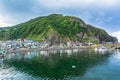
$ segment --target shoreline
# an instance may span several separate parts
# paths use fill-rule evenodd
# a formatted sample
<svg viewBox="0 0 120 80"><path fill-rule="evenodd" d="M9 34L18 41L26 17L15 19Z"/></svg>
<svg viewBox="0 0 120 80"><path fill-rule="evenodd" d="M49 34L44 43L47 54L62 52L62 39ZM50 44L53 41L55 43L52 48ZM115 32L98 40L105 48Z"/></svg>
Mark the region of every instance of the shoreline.
<svg viewBox="0 0 120 80"><path fill-rule="evenodd" d="M91 47L65 47L63 48L59 47L57 48L34 48L32 49L24 48L13 50L7 50L7 52L23 52L36 51L42 51L55 50L65 50L78 49L95 49Z"/></svg>

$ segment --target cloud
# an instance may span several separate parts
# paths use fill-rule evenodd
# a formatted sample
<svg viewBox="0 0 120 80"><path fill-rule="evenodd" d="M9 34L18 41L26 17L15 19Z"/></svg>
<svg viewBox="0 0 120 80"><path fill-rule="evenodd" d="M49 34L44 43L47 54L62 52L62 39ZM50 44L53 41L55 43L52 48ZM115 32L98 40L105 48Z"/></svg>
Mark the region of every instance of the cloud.
<svg viewBox="0 0 120 80"><path fill-rule="evenodd" d="M119 42L120 42L120 31L116 31L118 32L114 32L110 35L117 37Z"/></svg>
<svg viewBox="0 0 120 80"><path fill-rule="evenodd" d="M11 15L13 14L9 14L3 13L5 14L0 14L0 27L4 27L11 26L24 22L29 20L33 18L34 16L35 15L23 14L17 14Z"/></svg>
<svg viewBox="0 0 120 80"><path fill-rule="evenodd" d="M24 22L34 17L35 16L34 13L33 9L36 10L34 9L35 5L35 1L33 0L16 0L18 1L14 0L8 0L10 1L4 0L0 0L0 27L10 26L18 24L22 22Z"/></svg>
<svg viewBox="0 0 120 80"><path fill-rule="evenodd" d="M42 16L54 13L62 13L63 15L67 15L74 16L78 17L84 20L86 23L94 25L98 27L103 27L105 29L113 31L112 26L116 27L118 29L119 27L114 26L120 24L119 17L120 19L118 11L120 11L119 6L120 0L0 0L0 26L9 26L21 23L22 22L24 22L32 18L39 17L37 16ZM113 9L116 9L116 11L113 11Z"/></svg>
<svg viewBox="0 0 120 80"><path fill-rule="evenodd" d="M38 1L40 4L41 5L48 8L55 8L53 9L59 8L57 9L62 8L79 8L77 7L82 8L86 8L91 7L91 8L95 7L102 8L110 8L117 7L119 5L120 1L120 0L68 0L70 1L66 0L38 0Z"/></svg>
<svg viewBox="0 0 120 80"><path fill-rule="evenodd" d="M11 21L13 21L9 19L13 19L7 16L0 15L0 26L2 27L7 26L12 24Z"/></svg>
<svg viewBox="0 0 120 80"><path fill-rule="evenodd" d="M22 22L26 19L24 19L18 15L14 14L14 16L11 16L11 14L9 15L4 14L0 14L0 27L12 26L20 23L21 22Z"/></svg>
<svg viewBox="0 0 120 80"><path fill-rule="evenodd" d="M31 8L34 6L34 2L36 1L30 0L8 0L10 1L4 0L0 0L1 6L0 7L2 7L4 11L7 11L16 13L20 13L25 12L23 13L27 12L31 12Z"/></svg>

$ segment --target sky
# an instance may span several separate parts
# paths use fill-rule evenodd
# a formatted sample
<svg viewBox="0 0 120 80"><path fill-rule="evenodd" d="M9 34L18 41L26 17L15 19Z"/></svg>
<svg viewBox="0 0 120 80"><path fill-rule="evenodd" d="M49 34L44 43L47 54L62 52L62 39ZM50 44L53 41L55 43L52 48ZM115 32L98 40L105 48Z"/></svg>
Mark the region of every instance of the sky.
<svg viewBox="0 0 120 80"><path fill-rule="evenodd" d="M33 18L35 18L41 16L46 16L50 14L60 14L72 16L78 17L80 18L88 24L94 25L95 26L106 30L109 34L118 38L119 42L120 42L120 27L119 29L120 23L120 0L0 0L0 27L12 26L29 20Z"/></svg>

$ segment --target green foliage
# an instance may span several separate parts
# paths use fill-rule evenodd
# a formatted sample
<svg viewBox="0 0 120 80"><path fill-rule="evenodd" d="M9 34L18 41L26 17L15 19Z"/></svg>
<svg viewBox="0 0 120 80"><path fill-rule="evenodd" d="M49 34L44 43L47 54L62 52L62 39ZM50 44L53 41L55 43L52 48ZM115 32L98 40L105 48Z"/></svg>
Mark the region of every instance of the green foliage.
<svg viewBox="0 0 120 80"><path fill-rule="evenodd" d="M33 19L31 19L31 20L24 23L13 26L14 27L2 28L0 30L0 40L4 40L5 34L7 35L6 38L7 39L9 40L21 38L25 38L34 40L39 41L43 40L45 36L50 36L50 33L54 33L59 36L59 37L63 39L66 38L70 38L68 39L75 41L77 40L88 41L86 40L90 38L86 38L85 40L81 38L82 39L78 39L80 38L75 35L78 34L82 32L87 34L88 37L95 36L95 37L99 36L99 38L97 38L101 41L104 40L108 40L105 38L109 38L108 37L112 39L112 37L107 34L104 30L97 28L96 28L93 26L85 24L81 19L75 17L69 16L64 16L61 14L51 14L51 15L40 17Z"/></svg>

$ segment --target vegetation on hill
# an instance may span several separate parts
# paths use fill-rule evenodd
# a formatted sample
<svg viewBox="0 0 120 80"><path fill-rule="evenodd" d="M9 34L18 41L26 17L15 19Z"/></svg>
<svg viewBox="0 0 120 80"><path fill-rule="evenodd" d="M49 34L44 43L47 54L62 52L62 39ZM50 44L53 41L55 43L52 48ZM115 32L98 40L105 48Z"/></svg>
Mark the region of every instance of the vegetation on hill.
<svg viewBox="0 0 120 80"><path fill-rule="evenodd" d="M116 38L109 35L105 30L97 28L93 26L87 24L83 21L80 19L76 17L70 16L64 16L61 14L51 14L51 15L40 17L33 19L30 20L24 23L19 24L8 28L1 28L0 31L0 39L3 40L7 39L8 40L18 39L19 38L35 40L36 41L49 40L54 43L64 42L71 41L77 41L84 42L88 41L97 42L95 43L100 42L106 41L109 42L116 42L117 40Z"/></svg>

